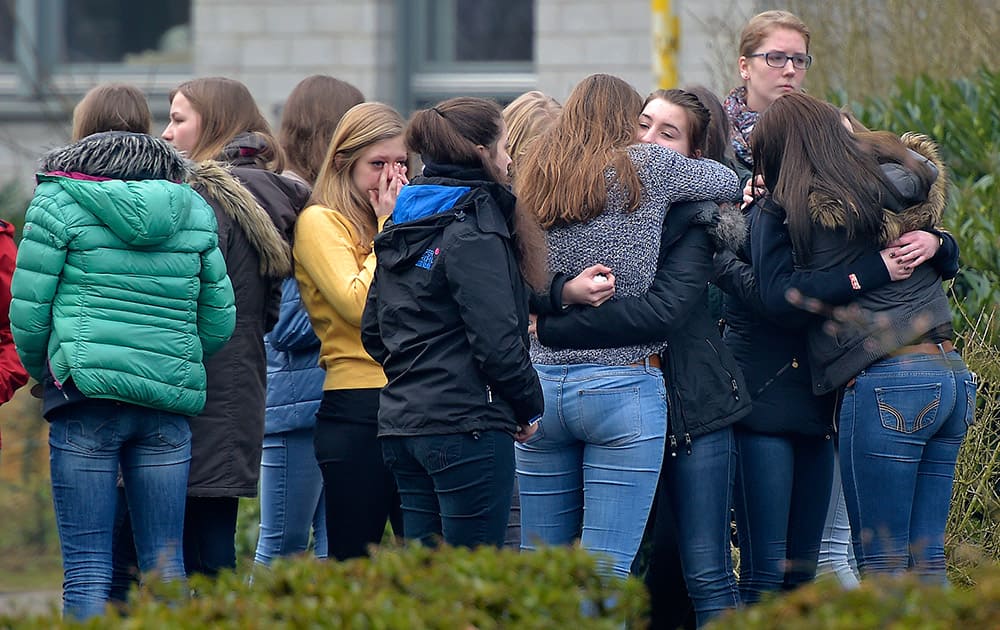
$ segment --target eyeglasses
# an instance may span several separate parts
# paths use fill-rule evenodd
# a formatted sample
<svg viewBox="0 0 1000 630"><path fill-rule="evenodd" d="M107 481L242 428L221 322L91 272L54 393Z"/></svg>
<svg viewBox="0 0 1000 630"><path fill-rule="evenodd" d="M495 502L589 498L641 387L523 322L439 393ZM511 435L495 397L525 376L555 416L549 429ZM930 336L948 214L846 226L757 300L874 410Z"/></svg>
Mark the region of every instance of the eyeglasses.
<svg viewBox="0 0 1000 630"><path fill-rule="evenodd" d="M768 66L776 68L784 68L790 59L794 68L802 70L807 69L811 66L812 60L812 56L807 54L805 55L801 54L789 55L783 52L774 51L774 52L759 53L747 55L747 57L763 57Z"/></svg>

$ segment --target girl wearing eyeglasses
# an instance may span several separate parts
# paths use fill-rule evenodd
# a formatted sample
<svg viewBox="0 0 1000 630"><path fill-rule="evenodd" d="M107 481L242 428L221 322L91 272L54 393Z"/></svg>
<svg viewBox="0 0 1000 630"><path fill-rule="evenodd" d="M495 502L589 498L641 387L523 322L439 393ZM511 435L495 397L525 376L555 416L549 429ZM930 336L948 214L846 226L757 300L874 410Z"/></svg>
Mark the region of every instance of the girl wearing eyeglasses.
<svg viewBox="0 0 1000 630"><path fill-rule="evenodd" d="M761 13L752 18L743 29L740 40L739 70L743 85L733 89L726 98L724 104L732 126L732 144L738 160L750 170L753 166L749 137L759 114L778 98L786 94L800 91L812 58L808 53L810 37L809 29L798 17L786 11L775 10Z"/></svg>

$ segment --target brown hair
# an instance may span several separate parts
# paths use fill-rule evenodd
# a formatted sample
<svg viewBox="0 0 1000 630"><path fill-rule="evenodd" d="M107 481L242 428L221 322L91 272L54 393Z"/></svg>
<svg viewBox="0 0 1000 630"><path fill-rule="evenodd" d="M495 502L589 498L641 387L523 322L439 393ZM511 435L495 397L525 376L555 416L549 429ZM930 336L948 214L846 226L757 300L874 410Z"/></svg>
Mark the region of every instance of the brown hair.
<svg viewBox="0 0 1000 630"><path fill-rule="evenodd" d="M73 110L72 138L74 142L95 133L110 131L122 131L147 134L151 132L152 118L146 98L142 91L131 85L115 83L105 83L97 86L89 90Z"/></svg>
<svg viewBox="0 0 1000 630"><path fill-rule="evenodd" d="M779 98L761 114L754 128L753 158L755 175L762 175L773 198L787 213L789 232L794 248L805 261L809 259L811 226L810 195L816 193L840 203L844 209L844 224L848 237L865 239L877 244L884 222L879 186L885 184L882 172L874 158L842 124L840 112L831 105L802 93L792 93Z"/></svg>
<svg viewBox="0 0 1000 630"><path fill-rule="evenodd" d="M840 109L841 116L847 120L860 144L871 153L879 164L890 162L900 164L920 179L924 188L929 189L935 179L936 174L926 162L917 158L913 154L897 135L887 131L876 131L868 129L853 113L849 107L845 106Z"/></svg>
<svg viewBox="0 0 1000 630"><path fill-rule="evenodd" d="M496 168L490 160L485 160L477 147L484 146L494 156L504 127L501 110L496 102L474 97L456 97L441 102L430 108L416 111L411 117L406 133L406 144L410 150L421 155L422 161L480 167L486 170L494 181L503 183L508 180L507 173L496 173Z"/></svg>
<svg viewBox="0 0 1000 630"><path fill-rule="evenodd" d="M696 95L685 90L673 88L675 89L659 89L649 94L643 103L643 110L652 101L658 99L678 106L686 111L688 123L688 135L690 139L690 149L693 155L695 151L705 153L706 141L709 127L712 117L710 112Z"/></svg>
<svg viewBox="0 0 1000 630"><path fill-rule="evenodd" d="M365 100L363 95L354 85L326 75L311 75L298 83L289 95L283 108L279 134L279 141L287 160L287 168L301 177L310 185L314 184L329 147L330 141L339 122L346 111Z"/></svg>
<svg viewBox="0 0 1000 630"><path fill-rule="evenodd" d="M378 142L403 136L405 123L399 112L383 103L372 102L359 104L351 108L344 114L334 132L316 180L310 202L330 208L344 216L354 228L357 247L368 251L377 230L377 221L370 200L355 189L352 180L352 171L362 151Z"/></svg>
<svg viewBox="0 0 1000 630"><path fill-rule="evenodd" d="M707 129L703 151L703 156L724 164L728 163L733 158L731 143L731 124L723 106L717 95L706 87L701 85L696 85L686 88L686 91L696 96L710 113L710 118Z"/></svg>
<svg viewBox="0 0 1000 630"><path fill-rule="evenodd" d="M641 201L641 183L626 148L636 142L638 120L642 110L642 98L630 85L620 78L605 74L595 74L586 78L577 85L567 100L559 120L529 147L520 164L516 184L518 200L537 216L541 227L547 228L587 221L604 211L607 196L606 169L614 169L618 185L622 186L627 197L626 206L629 211L636 209Z"/></svg>
<svg viewBox="0 0 1000 630"><path fill-rule="evenodd" d="M555 123L562 110L562 105L553 98L539 91L535 90L522 94L504 108L502 114L508 130L508 151L512 159L512 173L516 172L518 163L525 153L530 143L537 139L541 134Z"/></svg>
<svg viewBox="0 0 1000 630"><path fill-rule="evenodd" d="M739 45L739 54L744 57L754 54L768 36L776 29L781 28L791 30L799 33L804 37L807 53L809 49L810 37L810 31L803 21L795 15L787 11L779 10L772 10L760 13L751 18L742 30Z"/></svg>
<svg viewBox="0 0 1000 630"><path fill-rule="evenodd" d="M190 80L181 84L169 93L170 103L179 92L185 97L201 118L201 127L198 139L187 157L197 162L221 159L226 146L239 134L248 133L258 136L267 147L261 155L270 170L277 172L284 170L284 156L272 133L270 126L258 107L248 88L239 81L224 77L209 77Z"/></svg>

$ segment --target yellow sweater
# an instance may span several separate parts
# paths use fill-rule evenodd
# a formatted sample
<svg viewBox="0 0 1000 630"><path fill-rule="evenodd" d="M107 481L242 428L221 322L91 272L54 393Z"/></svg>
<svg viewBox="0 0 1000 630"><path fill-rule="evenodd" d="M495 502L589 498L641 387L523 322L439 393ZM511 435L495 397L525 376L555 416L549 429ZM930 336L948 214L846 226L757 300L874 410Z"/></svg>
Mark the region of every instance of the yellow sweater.
<svg viewBox="0 0 1000 630"><path fill-rule="evenodd" d="M372 359L362 346L360 332L361 319L376 265L375 254L362 252L356 245L354 229L343 215L327 207L313 205L306 208L296 220L293 254L295 262L295 275L300 287L301 295L315 332L321 341L320 365L327 371L323 390L379 388L387 383L381 366ZM383 217L378 223L380 231L385 221Z"/></svg>

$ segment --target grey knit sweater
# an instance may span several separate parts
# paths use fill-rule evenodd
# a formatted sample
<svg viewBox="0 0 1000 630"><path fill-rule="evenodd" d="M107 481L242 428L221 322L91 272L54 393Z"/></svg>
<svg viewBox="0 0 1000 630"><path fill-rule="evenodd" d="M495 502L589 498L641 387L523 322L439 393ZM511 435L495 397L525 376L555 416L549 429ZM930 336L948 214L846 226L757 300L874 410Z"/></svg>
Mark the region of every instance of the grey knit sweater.
<svg viewBox="0 0 1000 630"><path fill-rule="evenodd" d="M589 221L550 229L547 234L550 272L564 272L571 278L592 264L601 263L612 269L616 280L615 300L643 295L652 283L657 266L663 222L671 202L738 199L741 193L736 175L728 168L711 160L691 160L674 151L652 144L641 144L628 147L629 155L636 168L643 190L641 205L634 211L626 213L625 196L612 168L607 171L608 192L605 211ZM601 349L557 350L544 346L532 335L531 358L534 363L552 365L581 364L626 365L638 362L664 348L664 343Z"/></svg>

